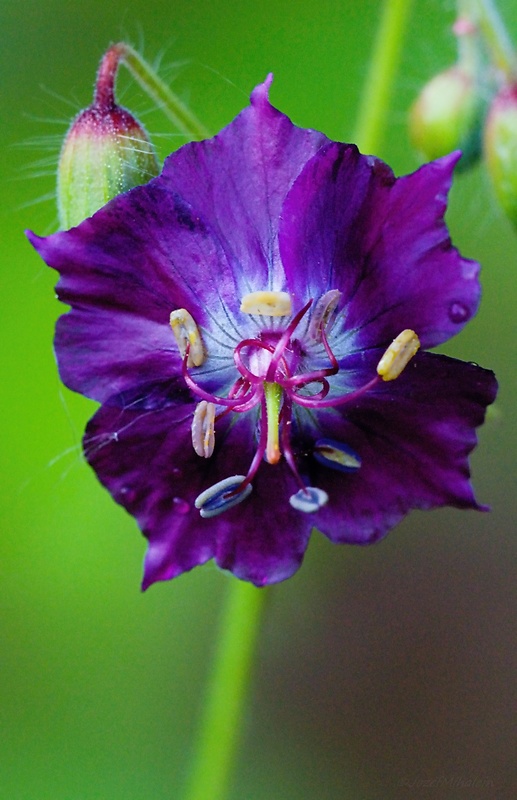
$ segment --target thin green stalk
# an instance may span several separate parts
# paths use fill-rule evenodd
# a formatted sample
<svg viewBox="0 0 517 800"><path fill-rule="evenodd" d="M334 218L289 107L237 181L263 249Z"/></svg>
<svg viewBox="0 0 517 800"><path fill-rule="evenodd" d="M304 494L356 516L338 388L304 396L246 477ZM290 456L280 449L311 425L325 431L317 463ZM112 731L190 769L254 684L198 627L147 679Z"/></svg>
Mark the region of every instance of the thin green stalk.
<svg viewBox="0 0 517 800"><path fill-rule="evenodd" d="M235 758L258 632L258 625L266 591L237 580L231 580L228 585L229 593L220 624L220 635L214 660L194 759L184 800L223 800L228 786L230 774ZM355 140L364 152L377 150L391 97L393 83L400 56L411 0L386 0L356 128Z"/></svg>
<svg viewBox="0 0 517 800"><path fill-rule="evenodd" d="M479 26L489 48L496 67L502 71L508 80L515 80L517 76L517 58L511 40L495 3L490 0L474 0L473 4L477 11Z"/></svg>
<svg viewBox="0 0 517 800"><path fill-rule="evenodd" d="M399 65L403 42L409 18L410 9L412 0L385 0L380 23L377 33L368 73L362 94L353 140L363 153L376 153L379 148L392 95L395 75Z"/></svg>
<svg viewBox="0 0 517 800"><path fill-rule="evenodd" d="M210 135L208 131L190 110L162 80L147 62L141 57L139 53L126 43L118 43L110 48L117 52L121 60L125 65L133 77L180 131L191 139L204 139Z"/></svg>
<svg viewBox="0 0 517 800"><path fill-rule="evenodd" d="M261 614L267 591L231 577L228 581L228 593L221 617L217 646L203 709L198 741L184 800L222 800L225 796L238 745L258 634Z"/></svg>

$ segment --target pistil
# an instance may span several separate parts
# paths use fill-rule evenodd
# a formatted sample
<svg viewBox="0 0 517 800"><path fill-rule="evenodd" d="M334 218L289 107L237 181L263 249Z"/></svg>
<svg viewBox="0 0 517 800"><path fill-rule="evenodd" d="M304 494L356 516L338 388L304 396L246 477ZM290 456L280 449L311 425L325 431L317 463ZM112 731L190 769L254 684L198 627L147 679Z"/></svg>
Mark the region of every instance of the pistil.
<svg viewBox="0 0 517 800"><path fill-rule="evenodd" d="M266 403L267 445L266 446L265 459L270 464L274 464L278 463L281 457L281 453L279 443L279 422L282 397L282 388L278 383L270 382L264 382L263 386Z"/></svg>

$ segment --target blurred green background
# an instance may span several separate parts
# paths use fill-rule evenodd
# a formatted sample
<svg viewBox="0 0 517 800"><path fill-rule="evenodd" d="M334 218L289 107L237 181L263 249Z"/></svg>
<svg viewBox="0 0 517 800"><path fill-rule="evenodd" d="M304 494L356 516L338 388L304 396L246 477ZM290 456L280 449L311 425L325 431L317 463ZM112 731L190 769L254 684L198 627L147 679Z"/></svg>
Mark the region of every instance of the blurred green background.
<svg viewBox="0 0 517 800"><path fill-rule="evenodd" d="M245 105L251 88L274 70L272 101L302 126L315 127L337 139L350 137L381 4L376 0L244 2L201 0L178 4L157 0L3 2L0 6L2 98L1 309L1 539L1 714L0 797L9 800L153 800L180 797L227 578L210 565L142 594L139 590L144 543L133 520L109 498L80 456L83 425L95 406L61 387L51 347L55 319L62 311L54 298L54 277L23 239L24 227L46 234L56 228L53 172L60 141L73 114L90 102L96 65L108 43L126 37L151 60L162 54L162 71L210 130L217 131ZM316 534L299 574L271 590L231 800L386 800L402 798L514 798L517 790L514 714L515 644L516 395L517 237L495 204L483 168L456 180L448 217L453 237L465 254L483 262L484 301L478 317L443 351L497 370L501 385L500 397L472 461L478 498L493 505L492 514L444 510L410 515L386 540L372 548L335 547ZM400 175L418 166L406 139L405 112L422 83L453 60L453 2L416 0L381 155ZM163 156L183 142L124 75L120 97L148 125ZM517 7L508 0L500 7L517 40Z"/></svg>

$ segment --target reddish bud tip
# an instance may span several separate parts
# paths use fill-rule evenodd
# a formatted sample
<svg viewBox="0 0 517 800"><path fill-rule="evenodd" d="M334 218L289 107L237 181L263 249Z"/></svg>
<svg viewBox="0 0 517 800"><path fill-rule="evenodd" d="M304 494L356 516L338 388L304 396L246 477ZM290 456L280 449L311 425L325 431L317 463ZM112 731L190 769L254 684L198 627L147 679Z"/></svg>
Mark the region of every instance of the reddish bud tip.
<svg viewBox="0 0 517 800"><path fill-rule="evenodd" d="M154 149L144 128L129 111L115 104L114 96L114 82L120 54L112 47L106 54L99 70L93 104L79 114L72 123L62 147L58 168L57 192L58 206L61 227L68 228L76 225L99 209L115 196L147 181L158 174L159 168Z"/></svg>

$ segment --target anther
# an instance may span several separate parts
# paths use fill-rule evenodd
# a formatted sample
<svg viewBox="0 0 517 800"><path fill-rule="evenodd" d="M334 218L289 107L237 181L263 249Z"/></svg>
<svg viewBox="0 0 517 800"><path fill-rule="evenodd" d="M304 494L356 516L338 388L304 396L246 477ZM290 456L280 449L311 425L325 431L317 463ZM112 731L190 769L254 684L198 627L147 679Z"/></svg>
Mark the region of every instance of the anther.
<svg viewBox="0 0 517 800"><path fill-rule="evenodd" d="M213 454L215 443L215 404L210 402L203 400L196 406L191 428L193 447L197 455L208 459Z"/></svg>
<svg viewBox="0 0 517 800"><path fill-rule="evenodd" d="M199 329L190 313L185 309L181 308L172 312L170 316L170 324L181 356L183 359L188 351L187 367L199 366L204 362L205 356L204 348Z"/></svg>
<svg viewBox="0 0 517 800"><path fill-rule="evenodd" d="M316 342L321 342L323 337L323 332L330 332L334 319L332 318L337 307L342 294L339 290L330 290L321 296L317 302L311 316L308 330L308 334L311 339Z"/></svg>
<svg viewBox="0 0 517 800"><path fill-rule="evenodd" d="M289 500L290 504L294 509L307 513L313 513L317 511L327 503L329 498L325 491L316 487L307 486L303 489L300 489L297 493L291 496Z"/></svg>
<svg viewBox="0 0 517 800"><path fill-rule="evenodd" d="M245 481L247 476L235 475L222 480L212 486L201 493L195 500L195 506L200 512L201 517L206 518L210 518L218 515L238 504L248 497L252 490L251 484L246 484L243 490L239 492L239 488Z"/></svg>
<svg viewBox="0 0 517 800"><path fill-rule="evenodd" d="M321 439L315 442L313 453L316 460L325 466L343 472L355 472L361 467L361 458L349 446L331 439Z"/></svg>
<svg viewBox="0 0 517 800"><path fill-rule="evenodd" d="M397 378L416 353L420 346L420 341L416 333L409 329L405 329L395 338L382 357L377 366L377 374L385 381L389 381Z"/></svg>
<svg viewBox="0 0 517 800"><path fill-rule="evenodd" d="M286 292L272 291L257 291L245 295L241 301L240 311L247 314L254 315L264 315L278 317L291 315L292 311L292 304L290 295Z"/></svg>

